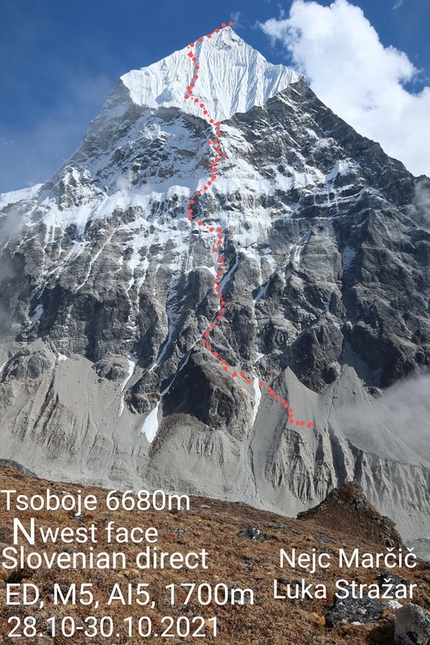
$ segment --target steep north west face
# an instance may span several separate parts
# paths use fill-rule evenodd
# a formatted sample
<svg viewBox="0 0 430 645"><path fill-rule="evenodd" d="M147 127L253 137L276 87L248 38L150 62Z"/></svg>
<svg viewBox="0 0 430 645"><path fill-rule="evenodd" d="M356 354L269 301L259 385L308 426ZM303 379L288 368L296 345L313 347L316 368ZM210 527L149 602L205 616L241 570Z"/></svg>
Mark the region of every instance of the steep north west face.
<svg viewBox="0 0 430 645"><path fill-rule="evenodd" d="M394 518L405 537L426 536L429 526L430 454L413 426L406 435L403 418L375 395L406 376L427 372L430 362L430 233L415 217L414 200L417 181L400 163L386 156L379 145L362 137L329 110L290 69L270 65L228 28L210 42L199 43L201 95L220 120L225 157L215 184L195 203L196 215L224 231L222 295L226 303L226 315L214 331L212 345L234 365L252 375L252 384L232 377L199 341L217 312L218 300L213 288L213 238L187 219L186 202L209 173L211 159L206 143L213 130L182 97L190 64L185 50L121 79L73 157L45 185L1 196L2 264L0 299L2 342L0 358L1 454L45 476L130 486L158 486L238 500L292 514L318 503L334 487L353 477L376 507ZM274 387L302 417L313 421L313 429L292 427L284 410L258 386L260 379ZM411 406L427 406L420 380L409 396Z"/></svg>

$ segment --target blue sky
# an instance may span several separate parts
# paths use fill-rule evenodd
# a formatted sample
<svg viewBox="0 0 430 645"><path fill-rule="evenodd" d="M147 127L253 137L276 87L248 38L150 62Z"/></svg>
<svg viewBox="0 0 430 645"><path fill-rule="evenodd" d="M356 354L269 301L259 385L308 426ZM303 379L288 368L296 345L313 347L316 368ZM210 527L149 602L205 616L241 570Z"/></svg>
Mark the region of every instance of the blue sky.
<svg viewBox="0 0 430 645"><path fill-rule="evenodd" d="M75 0L71 3L57 0L2 0L0 7L0 192L16 189L46 180L77 147L90 121L98 112L106 96L121 74L150 64L186 45L198 36L211 31L223 21L234 20L237 33L272 62L297 65L300 58L300 42L283 39L282 20L288 20L292 3L269 0L220 0L216 3L162 0L149 3L144 0ZM424 0L357 0L351 4L362 9L365 16L377 32L383 47L392 46L404 52L418 71L404 85L414 95L430 84L430 40L427 33L430 20L430 2ZM312 60L302 60L304 71L320 87L327 81L321 69L316 69ZM276 20L265 32L256 23L267 23L271 18ZM348 28L354 29L354 14L351 10L345 18L352 21ZM317 0L320 6L330 8L332 0ZM331 60L327 51L327 66Z"/></svg>

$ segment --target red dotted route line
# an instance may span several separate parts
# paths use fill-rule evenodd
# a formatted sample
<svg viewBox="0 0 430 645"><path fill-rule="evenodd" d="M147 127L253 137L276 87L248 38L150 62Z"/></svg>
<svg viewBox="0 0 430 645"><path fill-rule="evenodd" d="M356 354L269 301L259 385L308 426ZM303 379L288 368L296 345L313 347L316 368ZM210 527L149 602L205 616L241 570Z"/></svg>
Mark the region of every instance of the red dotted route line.
<svg viewBox="0 0 430 645"><path fill-rule="evenodd" d="M192 79L186 88L185 99L194 101L199 107L207 121L212 127L216 136L207 142L214 157L210 162L211 174L201 190L196 190L189 200L187 206L188 220L196 222L197 226L217 234L217 240L212 249L216 257L215 263L216 277L213 281L215 292L219 301L217 313L215 317L203 334L201 343L223 366L224 371L230 373L233 378L243 378L247 384L251 384L252 380L244 371L238 371L216 352L211 344L210 337L216 326L223 318L226 311L226 303L222 295L222 288L220 283L226 266L221 250L224 244L224 234L221 227L214 227L199 219L194 214L196 198L205 193L217 178L218 172L218 164L227 156L222 147L220 139L222 135L220 121L215 122L203 100L194 95L194 89L199 76L200 69L195 51L195 42L188 44L188 55L194 64ZM312 429L312 422L307 423L303 420L295 420L292 408L287 401L274 391L271 386L266 386L263 381L259 380L259 387L266 390L268 394L288 411L288 422L297 426L305 426ZM218 27L213 33L199 38L198 42L202 43L204 38L211 39L213 34L217 34L221 31ZM221 29L233 26L233 22L221 24Z"/></svg>

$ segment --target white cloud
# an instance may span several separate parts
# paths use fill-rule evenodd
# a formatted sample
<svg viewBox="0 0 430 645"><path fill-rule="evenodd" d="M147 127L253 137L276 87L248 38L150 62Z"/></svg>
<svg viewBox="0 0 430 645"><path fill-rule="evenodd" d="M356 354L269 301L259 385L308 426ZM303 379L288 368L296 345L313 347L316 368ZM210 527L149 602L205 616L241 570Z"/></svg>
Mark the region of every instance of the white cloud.
<svg viewBox="0 0 430 645"><path fill-rule="evenodd" d="M409 207L409 212L410 216L417 220L422 226L428 229L430 228L430 179L427 177L422 177L417 182L415 188L415 193L413 202Z"/></svg>
<svg viewBox="0 0 430 645"><path fill-rule="evenodd" d="M428 463L430 459L430 449L428 439L428 421L430 413L430 403L428 395L430 383L430 374L420 374L400 381L386 390L384 395L366 404L362 404L355 407L344 407L339 412L339 421L343 431L357 446L384 456L407 460L409 456L405 453L405 445L411 448L416 457L421 458Z"/></svg>
<svg viewBox="0 0 430 645"><path fill-rule="evenodd" d="M237 11L230 14L230 19L234 24L234 29L238 29L244 26L242 22L243 15L241 11Z"/></svg>
<svg viewBox="0 0 430 645"><path fill-rule="evenodd" d="M413 94L406 90L404 84L413 80L418 72L405 53L393 47L384 47L381 43L378 34L364 15L361 9L345 0L336 0L326 8L314 1L294 0L288 18L271 19L259 26L274 42L281 41L290 54L296 68L307 77L313 90L325 104L362 134L379 142L388 154L402 161L412 173L430 175L430 146L425 145L430 138L430 87L426 87L420 94Z"/></svg>

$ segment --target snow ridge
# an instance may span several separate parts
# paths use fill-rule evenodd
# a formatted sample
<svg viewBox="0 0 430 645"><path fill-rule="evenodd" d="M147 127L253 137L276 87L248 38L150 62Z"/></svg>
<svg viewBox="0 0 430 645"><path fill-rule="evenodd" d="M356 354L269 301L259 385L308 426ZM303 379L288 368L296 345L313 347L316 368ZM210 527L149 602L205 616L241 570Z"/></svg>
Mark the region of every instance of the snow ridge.
<svg viewBox="0 0 430 645"><path fill-rule="evenodd" d="M241 39L229 26L216 33L212 33L210 38L199 38L195 45L195 54L204 73L199 80L199 95L214 119L219 121L230 118L236 112L246 112L256 105L262 105L270 98L298 80L298 76L295 71L282 65L272 65L259 53ZM185 112L200 116L198 107L190 102L185 105L183 100L184 88L188 84L192 69L192 63L187 54L189 48L184 48L159 61L146 68L131 71L120 78L121 84L128 90L131 100L137 105L153 108L164 107L179 107ZM114 92L124 89L117 87Z"/></svg>

